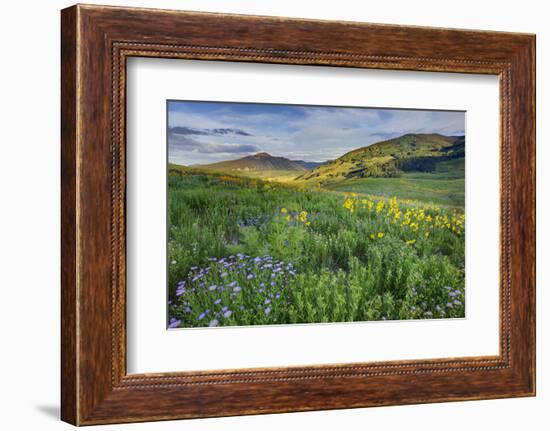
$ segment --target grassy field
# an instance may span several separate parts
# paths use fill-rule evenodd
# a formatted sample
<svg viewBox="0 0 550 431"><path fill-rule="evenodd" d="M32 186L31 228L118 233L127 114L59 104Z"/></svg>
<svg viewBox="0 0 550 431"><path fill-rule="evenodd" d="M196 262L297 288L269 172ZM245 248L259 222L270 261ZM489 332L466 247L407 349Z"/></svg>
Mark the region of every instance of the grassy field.
<svg viewBox="0 0 550 431"><path fill-rule="evenodd" d="M447 206L464 207L465 191L464 158L438 163L434 172L403 172L400 177L390 178L363 178L351 179L324 184L323 188L334 191L363 193L388 197L395 196L399 199L407 199Z"/></svg>
<svg viewBox="0 0 550 431"><path fill-rule="evenodd" d="M330 190L346 192L354 192L389 197L395 196L400 199L408 199L448 206L463 206L464 198L464 179L440 179L437 174L425 173L404 173L401 177L395 178L369 178L351 179L344 182L338 182L334 184L325 184L324 187Z"/></svg>
<svg viewBox="0 0 550 431"><path fill-rule="evenodd" d="M439 172L407 174L399 178L363 178L355 180L356 193L306 189L254 179L173 171L169 177L169 327L186 327L333 322L459 317L464 317L464 214L460 204L463 200L463 179L441 178L446 175L444 165Z"/></svg>

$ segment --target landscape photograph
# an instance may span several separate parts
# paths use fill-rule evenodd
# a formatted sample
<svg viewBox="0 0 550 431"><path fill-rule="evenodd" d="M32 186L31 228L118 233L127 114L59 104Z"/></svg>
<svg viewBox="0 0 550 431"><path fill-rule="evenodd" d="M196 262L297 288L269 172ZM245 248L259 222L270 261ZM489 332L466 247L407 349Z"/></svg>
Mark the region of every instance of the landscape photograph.
<svg viewBox="0 0 550 431"><path fill-rule="evenodd" d="M168 100L167 105L167 325L168 329L261 325L279 325L459 318L465 317L465 112L457 111Z"/></svg>

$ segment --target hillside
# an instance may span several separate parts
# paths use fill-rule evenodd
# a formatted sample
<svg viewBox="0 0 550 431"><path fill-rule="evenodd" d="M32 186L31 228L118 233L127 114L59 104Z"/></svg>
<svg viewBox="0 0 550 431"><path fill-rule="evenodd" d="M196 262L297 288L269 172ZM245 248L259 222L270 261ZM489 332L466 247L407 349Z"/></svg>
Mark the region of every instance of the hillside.
<svg viewBox="0 0 550 431"><path fill-rule="evenodd" d="M322 165L297 177L295 181L306 182L313 182L323 184L361 178L387 178L398 177L407 172L435 172L439 163L451 160L464 158L465 144L464 136L446 136L438 134L407 134L400 137L377 143L351 151L335 160Z"/></svg>
<svg viewBox="0 0 550 431"><path fill-rule="evenodd" d="M221 173L243 176L254 178L286 180L290 180L311 170L319 166L319 163L311 162L307 162L300 160L291 160L287 158L273 156L265 152L252 155L238 159L203 165L195 165L190 167L190 169L204 172Z"/></svg>

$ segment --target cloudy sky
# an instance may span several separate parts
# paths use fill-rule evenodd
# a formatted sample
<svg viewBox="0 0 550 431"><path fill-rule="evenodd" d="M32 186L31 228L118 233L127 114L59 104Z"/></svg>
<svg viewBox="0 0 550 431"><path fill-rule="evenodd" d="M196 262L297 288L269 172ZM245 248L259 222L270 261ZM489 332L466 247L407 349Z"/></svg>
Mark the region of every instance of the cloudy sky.
<svg viewBox="0 0 550 431"><path fill-rule="evenodd" d="M275 156L282 156L290 159L321 162L334 159L351 150L408 133L439 133L447 135L463 135L465 131L465 112L360 108L243 103L168 101L168 130L169 162L185 165L204 164L235 159L259 152L267 152Z"/></svg>

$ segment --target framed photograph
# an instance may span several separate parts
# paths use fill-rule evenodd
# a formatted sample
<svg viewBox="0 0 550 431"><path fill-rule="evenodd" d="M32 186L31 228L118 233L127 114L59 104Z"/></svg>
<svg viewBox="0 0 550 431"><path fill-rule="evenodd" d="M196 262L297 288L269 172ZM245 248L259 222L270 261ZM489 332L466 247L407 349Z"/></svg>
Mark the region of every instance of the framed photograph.
<svg viewBox="0 0 550 431"><path fill-rule="evenodd" d="M528 396L535 393L535 35L81 5L62 10L62 401L62 420L82 425Z"/></svg>

